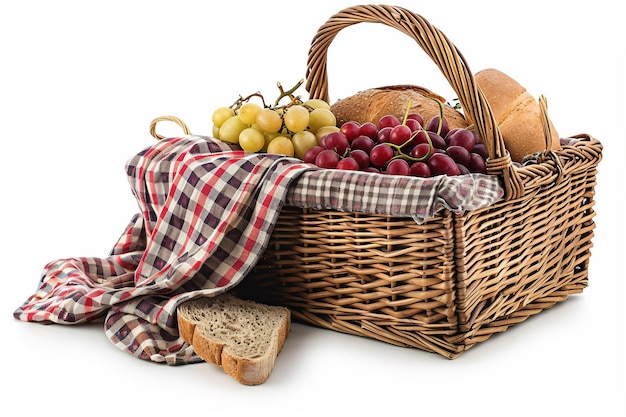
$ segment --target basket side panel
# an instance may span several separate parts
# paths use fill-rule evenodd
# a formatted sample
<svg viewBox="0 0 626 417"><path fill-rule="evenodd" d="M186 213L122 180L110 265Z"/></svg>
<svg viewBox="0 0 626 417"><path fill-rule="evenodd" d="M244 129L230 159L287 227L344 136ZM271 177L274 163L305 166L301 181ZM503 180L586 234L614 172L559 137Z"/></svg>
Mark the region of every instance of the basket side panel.
<svg viewBox="0 0 626 417"><path fill-rule="evenodd" d="M294 318L307 323L338 331L373 338L397 345L415 347L455 358L461 349L443 338L457 332L458 323L455 305L453 227L451 214L447 212L421 225L408 218L330 211L319 211L284 207L273 232L269 247L253 271L238 288L246 297L269 303L284 305L292 309Z"/></svg>
<svg viewBox="0 0 626 417"><path fill-rule="evenodd" d="M454 343L464 343L469 347L566 299L572 294L580 293L588 284L588 268L595 225L594 194L599 153L581 154L580 147L564 151L562 168L527 172L526 195L522 198L496 204L489 208L460 216L456 219L457 301L460 332L449 340ZM546 180L545 172L553 172L547 177L555 180ZM532 181L535 174L542 176Z"/></svg>

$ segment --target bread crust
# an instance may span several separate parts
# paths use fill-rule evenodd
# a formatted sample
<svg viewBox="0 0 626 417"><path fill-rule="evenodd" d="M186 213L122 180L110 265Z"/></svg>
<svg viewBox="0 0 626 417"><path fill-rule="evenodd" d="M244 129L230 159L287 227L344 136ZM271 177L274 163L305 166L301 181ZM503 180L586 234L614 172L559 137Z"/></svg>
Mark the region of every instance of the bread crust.
<svg viewBox="0 0 626 417"><path fill-rule="evenodd" d="M371 122L377 124L381 117L388 114L392 114L402 120L407 110L407 106L411 101L411 107L409 112L422 114L425 124L436 115L440 115L440 107L438 103L442 103L443 113L451 128L463 128L469 126L463 114L451 106L447 104L444 98L423 87L412 85L395 85L367 89L345 98L338 100L331 105L331 110L335 115L338 127L348 121L355 121L359 123Z"/></svg>
<svg viewBox="0 0 626 417"><path fill-rule="evenodd" d="M180 336L191 345L198 356L204 360L222 367L225 372L239 382L246 385L256 385L264 383L269 377L274 367L276 358L281 351L290 330L291 314L287 308L267 305L238 298L230 294L222 294L218 296L194 299L181 304L177 310L177 318ZM250 340L255 337L253 328L243 328L239 320L250 319L241 315L243 309L271 327L266 339ZM261 346L261 354L250 356L237 351L237 346L242 336L242 331L250 343L263 343L268 346ZM223 332L218 336L212 331L217 328ZM224 333L224 329L232 329L232 335Z"/></svg>
<svg viewBox="0 0 626 417"><path fill-rule="evenodd" d="M544 133L539 104L522 85L508 75L496 69L490 68L477 72L474 77L476 82L487 100L501 132L506 148L510 154L513 161L521 162L525 156L545 150L547 145ZM550 126L553 133L552 150L560 149L559 135L551 121Z"/></svg>

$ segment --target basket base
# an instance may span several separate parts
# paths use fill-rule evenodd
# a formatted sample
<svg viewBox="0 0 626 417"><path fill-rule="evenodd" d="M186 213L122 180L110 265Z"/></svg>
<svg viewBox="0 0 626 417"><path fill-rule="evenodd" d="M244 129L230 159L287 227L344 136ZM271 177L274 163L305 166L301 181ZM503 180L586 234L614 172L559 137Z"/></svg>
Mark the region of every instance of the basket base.
<svg viewBox="0 0 626 417"><path fill-rule="evenodd" d="M569 296L581 293L585 285L578 286L554 292L548 296L536 300L507 316L498 318L475 331L457 334L450 330L446 332L432 330L409 320L395 320L388 317L372 314L364 315L362 311L352 309L313 307L296 303L288 303L284 293L263 291L250 280L246 280L235 289L238 296L271 305L280 305L288 307L292 313L292 319L296 322L343 333L373 339L400 347L412 348L437 354L451 360L455 359L471 348L487 340L493 335L504 332L509 328L525 321L530 318L567 300Z"/></svg>

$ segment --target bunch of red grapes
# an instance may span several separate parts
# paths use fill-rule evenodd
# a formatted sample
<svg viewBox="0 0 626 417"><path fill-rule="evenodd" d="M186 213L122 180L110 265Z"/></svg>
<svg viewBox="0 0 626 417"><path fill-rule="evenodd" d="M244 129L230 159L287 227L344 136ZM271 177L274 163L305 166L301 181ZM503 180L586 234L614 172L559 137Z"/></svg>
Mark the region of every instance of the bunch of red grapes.
<svg viewBox="0 0 626 417"><path fill-rule="evenodd" d="M319 145L309 148L304 155L303 160L323 168L364 171L406 176L431 177L439 175L452 176L471 173L486 173L487 150L475 131L467 128L458 128L450 129L446 119L435 115L425 126L422 116L417 113L407 114L403 122L393 115L385 115L378 122L378 126L371 122L360 124L354 121L345 122L339 129L320 138Z"/></svg>

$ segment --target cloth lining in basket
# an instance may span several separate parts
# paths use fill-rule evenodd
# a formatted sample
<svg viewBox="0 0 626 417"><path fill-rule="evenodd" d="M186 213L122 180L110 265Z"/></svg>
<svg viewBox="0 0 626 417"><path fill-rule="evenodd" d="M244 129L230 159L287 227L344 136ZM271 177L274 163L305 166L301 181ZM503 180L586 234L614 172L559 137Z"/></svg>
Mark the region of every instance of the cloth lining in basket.
<svg viewBox="0 0 626 417"><path fill-rule="evenodd" d="M104 317L104 332L115 346L141 359L176 365L202 361L179 336L176 321L176 308L181 303L198 296L214 296L230 289L242 280L257 262L267 245L277 218L284 204L339 210L371 209L377 213L384 211L391 215L409 215L420 220L444 207L453 210L473 209L491 204L502 196L503 192L495 177L479 176L425 180L334 171L323 171L295 159L275 155L246 153L224 142L201 136L187 136L161 140L132 157L126 165L131 190L138 203L140 212L135 214L107 257L78 257L54 260L45 265L38 288L13 314L17 320L42 323L79 324Z"/></svg>
<svg viewBox="0 0 626 417"><path fill-rule="evenodd" d="M392 175L383 175L365 172L354 172L342 170L318 170L299 177L289 189L287 195L287 205L318 210L335 210L347 212L356 212L405 217L411 217L419 224L432 217L440 210L446 209L455 213L482 208L493 204L503 196L503 189L495 176L480 174L473 174L450 177L440 176L426 178Z"/></svg>

